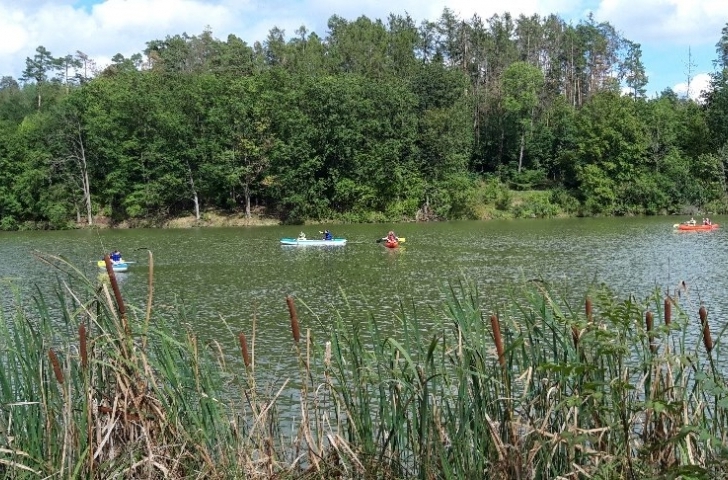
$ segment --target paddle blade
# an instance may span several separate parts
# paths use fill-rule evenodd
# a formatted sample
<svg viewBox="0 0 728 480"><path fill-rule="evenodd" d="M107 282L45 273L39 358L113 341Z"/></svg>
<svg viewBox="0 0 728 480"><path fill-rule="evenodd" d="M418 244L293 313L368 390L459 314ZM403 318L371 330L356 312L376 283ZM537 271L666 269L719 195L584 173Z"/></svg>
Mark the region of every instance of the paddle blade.
<svg viewBox="0 0 728 480"><path fill-rule="evenodd" d="M404 237L398 237L398 241L402 243L404 243L406 240L406 238Z"/></svg>
<svg viewBox="0 0 728 480"><path fill-rule="evenodd" d="M387 240L385 239L387 238L378 238L376 241L376 243L380 243Z"/></svg>

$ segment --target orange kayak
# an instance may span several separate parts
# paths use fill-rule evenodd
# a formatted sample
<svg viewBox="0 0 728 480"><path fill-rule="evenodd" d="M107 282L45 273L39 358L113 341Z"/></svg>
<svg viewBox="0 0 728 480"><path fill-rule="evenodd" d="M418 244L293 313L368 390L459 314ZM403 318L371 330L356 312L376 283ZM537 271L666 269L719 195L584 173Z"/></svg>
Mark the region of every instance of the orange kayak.
<svg viewBox="0 0 728 480"><path fill-rule="evenodd" d="M394 248L398 247L398 241L386 241L385 243L384 241L384 246L388 248Z"/></svg>
<svg viewBox="0 0 728 480"><path fill-rule="evenodd" d="M718 228L718 224L702 225L695 225L679 224L677 227L678 230L687 231L704 231L713 230Z"/></svg>

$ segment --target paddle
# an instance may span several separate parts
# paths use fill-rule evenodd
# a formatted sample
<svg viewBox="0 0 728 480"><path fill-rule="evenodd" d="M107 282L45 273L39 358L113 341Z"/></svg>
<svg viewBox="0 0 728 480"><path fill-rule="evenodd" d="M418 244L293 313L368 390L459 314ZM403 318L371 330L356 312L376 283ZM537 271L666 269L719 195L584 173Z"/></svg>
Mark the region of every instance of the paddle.
<svg viewBox="0 0 728 480"><path fill-rule="evenodd" d="M384 238L380 238L376 240L376 243L380 243L385 242L388 240L385 236ZM406 238L404 237L397 237L397 241L401 243L404 243L406 240Z"/></svg>

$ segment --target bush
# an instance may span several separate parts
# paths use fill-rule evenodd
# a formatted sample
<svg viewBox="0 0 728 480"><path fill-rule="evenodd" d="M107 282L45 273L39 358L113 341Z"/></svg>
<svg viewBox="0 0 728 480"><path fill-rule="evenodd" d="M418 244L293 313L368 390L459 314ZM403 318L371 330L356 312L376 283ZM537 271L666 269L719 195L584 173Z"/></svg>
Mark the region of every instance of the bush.
<svg viewBox="0 0 728 480"><path fill-rule="evenodd" d="M0 230L8 231L17 230L19 227L17 220L11 215L6 215L0 219Z"/></svg>
<svg viewBox="0 0 728 480"><path fill-rule="evenodd" d="M562 188L551 191L551 203L558 205L561 210L566 213L572 215L578 213L580 208L580 203L577 198L568 193L568 191Z"/></svg>
<svg viewBox="0 0 728 480"><path fill-rule="evenodd" d="M560 210L558 206L551 203L551 193L547 191L541 191L537 192L530 192L519 202L515 204L513 210L515 216L521 218L550 218L558 215Z"/></svg>

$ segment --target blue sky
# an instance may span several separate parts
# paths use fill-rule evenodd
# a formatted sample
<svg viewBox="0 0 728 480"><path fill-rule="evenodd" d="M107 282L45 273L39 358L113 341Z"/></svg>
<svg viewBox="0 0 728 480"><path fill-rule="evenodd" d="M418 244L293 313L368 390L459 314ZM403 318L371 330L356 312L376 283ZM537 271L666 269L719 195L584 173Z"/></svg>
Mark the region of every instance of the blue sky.
<svg viewBox="0 0 728 480"><path fill-rule="evenodd" d="M42 45L56 57L82 50L102 69L117 52L127 56L143 51L147 41L185 32L192 35L200 34L208 25L216 38L225 39L230 32L251 43L256 40L263 40L273 26L281 27L289 36L302 25L324 37L328 18L334 14L352 20L362 15L385 20L390 13L408 14L418 23L423 20L437 20L445 6L466 20L476 14L483 18L508 11L512 16L555 13L566 20L576 23L592 12L597 21L608 21L624 37L642 45L643 60L649 80L648 93L654 94L669 87L684 93L688 70L692 71L691 95L695 96L706 83L716 57L715 46L728 19L728 0L511 0L504 2L477 0L402 0L395 2L380 0L343 1L339 0L0 0L0 76L9 75L19 77L24 67L26 57L32 57L37 46ZM689 50L692 54L692 62L688 61Z"/></svg>

